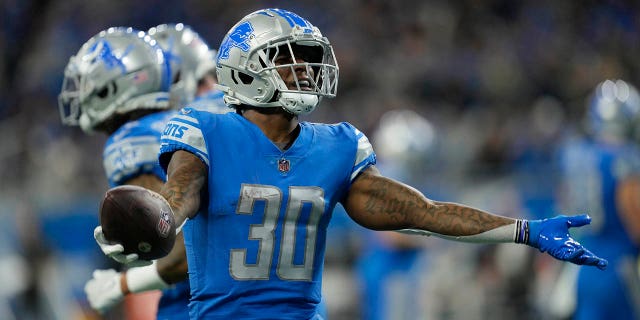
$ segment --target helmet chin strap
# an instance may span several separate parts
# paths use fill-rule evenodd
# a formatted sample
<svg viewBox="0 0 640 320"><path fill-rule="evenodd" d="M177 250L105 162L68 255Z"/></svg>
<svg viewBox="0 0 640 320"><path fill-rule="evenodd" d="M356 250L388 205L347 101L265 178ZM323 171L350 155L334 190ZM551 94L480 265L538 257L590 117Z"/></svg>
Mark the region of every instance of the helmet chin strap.
<svg viewBox="0 0 640 320"><path fill-rule="evenodd" d="M307 114L311 112L315 109L319 102L319 98L317 95L311 94L288 92L282 92L279 101L285 110L296 115Z"/></svg>

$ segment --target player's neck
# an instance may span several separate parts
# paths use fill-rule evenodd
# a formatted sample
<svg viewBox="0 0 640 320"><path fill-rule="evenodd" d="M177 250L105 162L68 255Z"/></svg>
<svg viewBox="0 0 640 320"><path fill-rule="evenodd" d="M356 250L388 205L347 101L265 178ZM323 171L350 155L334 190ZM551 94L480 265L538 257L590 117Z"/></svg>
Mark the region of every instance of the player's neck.
<svg viewBox="0 0 640 320"><path fill-rule="evenodd" d="M261 113L254 110L247 110L242 114L245 118L259 127L266 137L282 150L286 150L293 142L297 137L299 131L295 129L298 127L298 121L297 117L291 117L287 114L282 113L268 114Z"/></svg>

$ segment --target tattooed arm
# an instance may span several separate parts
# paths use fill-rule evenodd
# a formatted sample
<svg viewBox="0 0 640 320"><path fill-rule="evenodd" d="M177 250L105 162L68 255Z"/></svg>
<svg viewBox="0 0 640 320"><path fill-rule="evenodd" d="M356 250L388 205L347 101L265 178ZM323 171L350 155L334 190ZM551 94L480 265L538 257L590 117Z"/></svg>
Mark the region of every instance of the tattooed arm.
<svg viewBox="0 0 640 320"><path fill-rule="evenodd" d="M426 231L447 238L449 236L462 241L474 241L474 239L464 237L482 234L489 231L500 232L499 239L494 240L480 237L477 242L513 242L515 236L514 231L517 220L492 214L478 209L455 203L433 201L427 198L417 190L400 182L382 176L376 168L372 166L360 174L353 183L343 205L353 220L365 227L375 230L385 230L416 229Z"/></svg>
<svg viewBox="0 0 640 320"><path fill-rule="evenodd" d="M605 270L607 261L596 256L571 237L568 228L584 226L590 223L590 219L587 215L575 216L557 216L549 219L537 220L514 219L496 215L460 204L434 201L427 198L416 189L391 179L381 176L378 170L372 166L360 174L352 184L349 192L343 201L343 205L352 219L363 226L375 230L399 230L403 232L437 236L448 239L469 242L500 243L514 242L527 244L549 254L557 259L581 265L590 265Z"/></svg>
<svg viewBox="0 0 640 320"><path fill-rule="evenodd" d="M208 172L205 164L198 158L194 155L185 151L180 150L173 153L167 169L167 180L160 193L167 199L173 211L177 225L182 226L186 219L194 216L198 211L201 201L201 196L206 185Z"/></svg>

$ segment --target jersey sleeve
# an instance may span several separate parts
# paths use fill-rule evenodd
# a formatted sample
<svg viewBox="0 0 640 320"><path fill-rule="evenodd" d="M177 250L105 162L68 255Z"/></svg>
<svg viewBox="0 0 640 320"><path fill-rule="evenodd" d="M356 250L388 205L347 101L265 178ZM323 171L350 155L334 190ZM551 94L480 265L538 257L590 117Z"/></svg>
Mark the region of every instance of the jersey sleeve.
<svg viewBox="0 0 640 320"><path fill-rule="evenodd" d="M157 161L157 156L160 145L157 135L136 135L122 138L115 142L106 144L103 156L103 164L108 181L111 187L117 186L123 184L128 180L142 174L153 174L164 181L164 174Z"/></svg>
<svg viewBox="0 0 640 320"><path fill-rule="evenodd" d="M353 131L355 135L357 142L357 149L355 157L354 164L352 169L350 178L350 182L353 182L360 172L361 172L370 166L376 164L376 156L372 146L365 134L360 131L356 128L350 125L349 126Z"/></svg>
<svg viewBox="0 0 640 320"><path fill-rule="evenodd" d="M205 165L209 166L209 157L200 120L198 118L199 113L195 110L190 108L183 108L178 114L169 120L161 137L161 143L159 157L159 161L162 169L166 172L171 156L175 151L182 150L192 153L200 159Z"/></svg>

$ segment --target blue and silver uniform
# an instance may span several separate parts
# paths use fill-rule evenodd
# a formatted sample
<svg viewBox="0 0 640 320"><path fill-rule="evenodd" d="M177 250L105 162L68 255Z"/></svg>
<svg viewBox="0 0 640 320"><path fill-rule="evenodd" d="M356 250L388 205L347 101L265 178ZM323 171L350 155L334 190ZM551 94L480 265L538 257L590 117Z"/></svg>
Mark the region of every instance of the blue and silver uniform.
<svg viewBox="0 0 640 320"><path fill-rule="evenodd" d="M103 162L109 184L113 187L121 185L130 179L143 174L153 174L163 181L167 180L166 176L160 167L157 158L160 147L160 137L169 119L175 115L177 111L166 111L151 114L126 124L121 127L109 137L106 143L103 155ZM157 319L188 319L189 281L185 280L163 291L158 307Z"/></svg>
<svg viewBox="0 0 640 320"><path fill-rule="evenodd" d="M589 213L592 218L591 228L579 231L578 238L585 246L609 261L606 273L596 268L582 267L579 272L577 282L577 299L575 319L640 319L640 301L633 301L634 292L640 292L635 271L635 260L640 252L638 246L634 244L621 221L616 203L616 194L621 180L633 172L638 173L640 154L635 145L606 145L587 140L575 140L566 146L562 155L562 163L567 185L568 201L572 211Z"/></svg>
<svg viewBox="0 0 640 320"><path fill-rule="evenodd" d="M273 144L256 125L236 113L216 114L186 108L169 122L162 138L160 164L166 169L170 154L178 150L184 150L197 156L208 168L208 207L193 218L191 229L184 234L190 273L191 289L190 315L194 319L308 319L319 318L318 307L321 300L321 283L327 226L336 203L346 195L355 177L366 168L375 163L375 154L366 136L348 123L330 125L301 122L299 136L288 150L282 151Z"/></svg>

